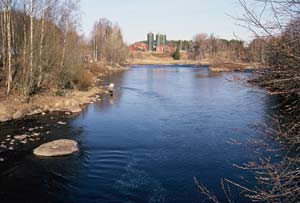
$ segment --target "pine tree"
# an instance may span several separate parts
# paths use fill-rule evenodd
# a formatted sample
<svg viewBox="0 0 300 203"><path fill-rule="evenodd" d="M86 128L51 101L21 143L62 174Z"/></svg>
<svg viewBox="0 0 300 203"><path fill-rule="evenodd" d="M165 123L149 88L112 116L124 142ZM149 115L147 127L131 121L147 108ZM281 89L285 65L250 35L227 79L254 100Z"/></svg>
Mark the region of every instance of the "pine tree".
<svg viewBox="0 0 300 203"><path fill-rule="evenodd" d="M176 60L180 60L180 51L178 47L177 46L176 50L173 55L173 59Z"/></svg>

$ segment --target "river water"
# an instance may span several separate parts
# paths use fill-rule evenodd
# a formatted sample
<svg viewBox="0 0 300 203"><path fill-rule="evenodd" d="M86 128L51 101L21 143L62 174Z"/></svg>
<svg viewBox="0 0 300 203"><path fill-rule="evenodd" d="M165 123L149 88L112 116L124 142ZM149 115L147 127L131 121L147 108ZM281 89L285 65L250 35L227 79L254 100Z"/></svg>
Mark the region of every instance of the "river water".
<svg viewBox="0 0 300 203"><path fill-rule="evenodd" d="M111 77L118 88L113 98L104 97L102 101L91 105L77 117L44 117L32 118L10 124L1 124L0 135L16 134L20 131L35 127L44 126L40 132L42 137L40 142L61 138L72 138L79 142L80 151L72 156L56 158L39 158L32 155L32 147L22 148L18 151L9 153L6 161L0 163L0 202L28 202L37 203L41 202L88 203L98 202L151 203L168 202L172 203L191 202L202 202L205 198L198 191L194 181L195 177L223 201L225 201L220 182L222 178L240 181L242 176L251 181L253 177L245 171L236 168L233 164L242 164L256 157L255 149L247 142L262 135L257 127L266 122L272 101L263 90L249 85L244 81L253 75L249 73L210 73L207 67L179 66L136 66L119 76ZM234 197L237 201L247 202L237 190ZM56 124L58 120L68 121L66 126L60 126Z"/></svg>

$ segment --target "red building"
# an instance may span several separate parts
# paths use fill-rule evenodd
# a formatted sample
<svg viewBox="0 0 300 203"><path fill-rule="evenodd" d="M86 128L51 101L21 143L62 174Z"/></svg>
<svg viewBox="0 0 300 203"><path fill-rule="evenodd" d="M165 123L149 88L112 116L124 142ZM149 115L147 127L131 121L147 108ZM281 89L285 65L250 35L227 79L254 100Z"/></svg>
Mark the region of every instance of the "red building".
<svg viewBox="0 0 300 203"><path fill-rule="evenodd" d="M136 51L148 51L148 45L144 43L138 42L134 44L129 47L129 50L133 52Z"/></svg>
<svg viewBox="0 0 300 203"><path fill-rule="evenodd" d="M168 46L159 45L161 46L157 46L156 48L156 52L163 53L167 53L165 52L172 53L176 51L176 48L171 46L166 45Z"/></svg>
<svg viewBox="0 0 300 203"><path fill-rule="evenodd" d="M149 51L148 46L147 44L141 42L137 42L135 43L129 47L129 49L131 52L135 52L140 51L145 52ZM176 47L170 46L171 45L163 46L165 45L160 45L156 47L155 46L155 51L159 53L172 53L176 51Z"/></svg>

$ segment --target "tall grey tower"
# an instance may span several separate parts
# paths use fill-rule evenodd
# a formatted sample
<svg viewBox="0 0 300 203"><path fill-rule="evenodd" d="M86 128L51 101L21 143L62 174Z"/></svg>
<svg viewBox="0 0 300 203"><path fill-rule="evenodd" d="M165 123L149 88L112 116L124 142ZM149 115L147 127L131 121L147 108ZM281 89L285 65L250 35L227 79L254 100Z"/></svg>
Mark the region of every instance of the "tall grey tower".
<svg viewBox="0 0 300 203"><path fill-rule="evenodd" d="M147 34L147 38L148 48L149 51L154 51L154 34L150 32L150 33Z"/></svg>

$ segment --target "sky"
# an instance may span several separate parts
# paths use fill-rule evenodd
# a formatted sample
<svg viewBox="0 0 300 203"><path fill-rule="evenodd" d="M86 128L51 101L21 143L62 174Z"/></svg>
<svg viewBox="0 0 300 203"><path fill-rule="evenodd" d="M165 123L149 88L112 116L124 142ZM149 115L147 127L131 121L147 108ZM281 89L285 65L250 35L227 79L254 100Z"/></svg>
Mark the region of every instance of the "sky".
<svg viewBox="0 0 300 203"><path fill-rule="evenodd" d="M125 41L130 44L137 41L146 40L146 36L148 32L159 33L166 34L169 40L191 40L198 33L214 33L215 36L227 39L235 39L238 35L238 39L247 40L251 37L249 32L244 28L238 26L236 20L229 16L235 16L240 15L238 7L237 0L81 0L82 20L82 30L88 37L95 21L101 18L106 18L119 25L122 29Z"/></svg>

